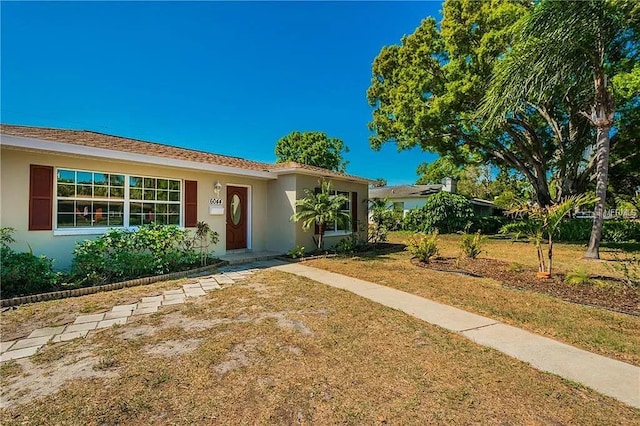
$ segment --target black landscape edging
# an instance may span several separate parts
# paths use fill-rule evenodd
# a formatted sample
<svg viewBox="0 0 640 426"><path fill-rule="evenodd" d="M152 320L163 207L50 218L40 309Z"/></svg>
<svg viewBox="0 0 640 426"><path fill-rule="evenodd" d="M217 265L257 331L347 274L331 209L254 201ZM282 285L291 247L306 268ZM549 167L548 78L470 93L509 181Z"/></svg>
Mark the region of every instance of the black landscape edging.
<svg viewBox="0 0 640 426"><path fill-rule="evenodd" d="M228 263L224 261L218 261L217 263L203 267L161 275L139 278L116 283L65 290L17 297L1 300L1 307L7 307L18 306L23 304L75 297L92 294L105 291L111 291L131 287L150 284L161 281L183 278L193 274L197 274L209 271L217 268Z"/></svg>

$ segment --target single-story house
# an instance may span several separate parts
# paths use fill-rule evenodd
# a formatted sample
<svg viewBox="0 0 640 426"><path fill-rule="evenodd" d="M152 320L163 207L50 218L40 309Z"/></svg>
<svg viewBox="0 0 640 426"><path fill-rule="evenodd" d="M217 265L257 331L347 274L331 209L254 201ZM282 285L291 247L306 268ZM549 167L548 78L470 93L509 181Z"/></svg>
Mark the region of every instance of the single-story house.
<svg viewBox="0 0 640 426"><path fill-rule="evenodd" d="M304 197L305 188L317 188L321 179L331 180L334 190L348 196L351 201L344 207L352 217L352 224L329 226L326 235L326 245L331 246L346 236L358 231L359 224L367 223L367 211L362 202L368 195L368 179L292 162L271 164L89 131L8 125L0 125L1 157L1 226L16 228L14 249L25 252L30 245L35 254L43 254L55 259L57 268L65 269L70 266L75 243L103 233L109 228L118 227L130 228L152 222L192 228L200 221L208 223L213 230L219 233L220 240L213 248L213 255L219 256L240 251L284 253L299 244L309 250L314 248L314 230L304 231L301 224L290 220L296 208L295 201Z"/></svg>
<svg viewBox="0 0 640 426"><path fill-rule="evenodd" d="M457 193L457 183L455 179L449 178L445 178L442 184L420 185L406 185L375 187L369 189L369 199L386 199L390 202L390 207L397 211L402 211L404 216L411 209L424 206L428 197L442 191L453 193ZM497 213L498 209L492 201L485 200L473 197L470 201L477 216L491 216Z"/></svg>

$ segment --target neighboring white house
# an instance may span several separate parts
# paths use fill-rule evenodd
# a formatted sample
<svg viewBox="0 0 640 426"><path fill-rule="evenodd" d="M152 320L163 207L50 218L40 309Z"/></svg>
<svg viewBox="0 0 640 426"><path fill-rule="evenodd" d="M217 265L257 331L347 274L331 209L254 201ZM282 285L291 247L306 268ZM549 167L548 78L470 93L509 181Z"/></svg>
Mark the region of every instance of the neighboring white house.
<svg viewBox="0 0 640 426"><path fill-rule="evenodd" d="M406 185L375 187L369 189L369 199L387 199L389 203L389 207L398 211L402 211L404 216L411 209L424 206L428 197L442 191L453 193L457 193L457 183L455 179L449 178L445 178L442 184L422 185ZM490 216L494 214L497 209L493 202L476 198L469 199L477 216Z"/></svg>
<svg viewBox="0 0 640 426"><path fill-rule="evenodd" d="M1 125L1 193L0 226L16 228L14 250L25 251L32 247L35 254L44 254L55 259L57 268L67 268L70 264L75 243L98 235L113 227L129 228L148 223L175 224L185 228L194 228L199 220L207 223L221 236L213 255L223 255L229 251L268 251L284 253L299 244L313 250L313 230L305 233L301 223L293 223L290 219L296 209L295 201L305 196L304 189L318 187L321 179L330 179L335 190L347 195L350 201L344 207L352 217L352 226L336 226L326 233L326 245L331 246L346 236L358 231L358 223L366 223L366 208L360 206L367 197L369 180L359 177L296 163L269 164L94 132L9 125Z"/></svg>

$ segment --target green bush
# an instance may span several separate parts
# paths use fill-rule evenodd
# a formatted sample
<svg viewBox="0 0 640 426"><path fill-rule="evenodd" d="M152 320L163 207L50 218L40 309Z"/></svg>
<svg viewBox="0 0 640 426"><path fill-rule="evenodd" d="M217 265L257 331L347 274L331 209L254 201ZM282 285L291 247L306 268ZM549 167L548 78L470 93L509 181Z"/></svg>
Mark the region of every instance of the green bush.
<svg viewBox="0 0 640 426"><path fill-rule="evenodd" d="M471 232L479 232L486 235L491 235L499 233L501 228L508 223L512 222L514 220L506 216L475 216L470 220L470 225L468 230Z"/></svg>
<svg viewBox="0 0 640 426"><path fill-rule="evenodd" d="M0 249L1 279L2 283L0 297L3 298L8 298L25 295L54 291L59 288L59 282L62 275L53 271L53 260L43 256L36 256L31 252L24 252L18 253L13 251L8 245L14 241L12 235L14 231L12 228L0 228Z"/></svg>
<svg viewBox="0 0 640 426"><path fill-rule="evenodd" d="M430 259L438 254L438 238L437 240L438 232L436 231L431 234L417 233L411 236L406 247L414 257L425 263L429 263Z"/></svg>
<svg viewBox="0 0 640 426"><path fill-rule="evenodd" d="M469 258L474 259L482 252L482 246L486 238L479 231L475 234L466 234L462 236L460 247L462 252L465 256Z"/></svg>
<svg viewBox="0 0 640 426"><path fill-rule="evenodd" d="M436 230L443 233L452 233L464 230L468 226L474 215L472 206L469 200L462 196L442 191L427 198L425 205L419 208L409 210L406 215L404 221L404 229L407 230L421 232L432 232Z"/></svg>
<svg viewBox="0 0 640 426"><path fill-rule="evenodd" d="M74 282L80 285L96 285L153 275L162 274L183 270L196 266L201 263L201 256L194 248L194 241L190 237L188 231L181 229L174 225L167 226L153 224L141 226L135 232L123 229L110 229L104 234L94 240L87 240L76 244L71 272Z"/></svg>
<svg viewBox="0 0 640 426"><path fill-rule="evenodd" d="M603 222L602 241L619 243L633 241L640 242L640 222L627 220L607 220ZM560 224L556 238L557 241L574 242L588 242L590 237L593 221L586 219L566 219ZM528 226L526 220L520 220L509 222L504 225L501 232L508 233L513 233Z"/></svg>
<svg viewBox="0 0 640 426"><path fill-rule="evenodd" d="M567 272L565 276L565 280L568 284L577 285L586 285L591 283L591 279L590 276L584 268L578 267L573 270L574 271Z"/></svg>

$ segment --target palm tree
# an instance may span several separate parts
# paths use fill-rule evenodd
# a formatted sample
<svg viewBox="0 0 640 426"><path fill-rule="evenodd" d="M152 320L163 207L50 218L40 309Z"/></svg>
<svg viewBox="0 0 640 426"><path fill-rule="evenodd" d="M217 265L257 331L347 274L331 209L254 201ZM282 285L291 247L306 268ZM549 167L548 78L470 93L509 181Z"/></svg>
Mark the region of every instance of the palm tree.
<svg viewBox="0 0 640 426"><path fill-rule="evenodd" d="M520 222L515 222L504 227L503 230L508 232L513 231L526 234L533 243L536 248L539 265L538 272L546 272L550 275L552 270L553 254L553 241L559 230L562 222L570 212L574 211L580 207L598 201L592 196L584 194L582 195L569 197L558 203L548 206L542 207L537 204L529 205L524 205L513 209L507 213L519 216L526 216L528 220ZM548 262L546 265L543 246L546 237L547 242L547 256Z"/></svg>
<svg viewBox="0 0 640 426"><path fill-rule="evenodd" d="M322 249L324 243L323 239L327 223L337 222L341 224L349 223L351 219L350 214L342 209L345 204L349 202L349 198L343 195L334 193L331 188L331 182L322 180L319 192L308 188L304 190L306 197L296 201L296 205L298 209L290 218L295 222L302 221L304 231L306 231L317 224L318 236L317 244L318 250Z"/></svg>
<svg viewBox="0 0 640 426"><path fill-rule="evenodd" d="M520 38L494 76L482 110L491 124L504 121L538 105L550 104L553 99L576 98L583 107L583 111L567 111L571 115L584 117L596 128L596 195L598 199L595 205L593 226L589 245L585 257L598 259L607 186L610 143L610 135L615 113L611 82L608 73L615 67L634 67L634 59L638 54L637 11L634 2L622 0L595 0L563 2L546 0L539 3L520 23Z"/></svg>

